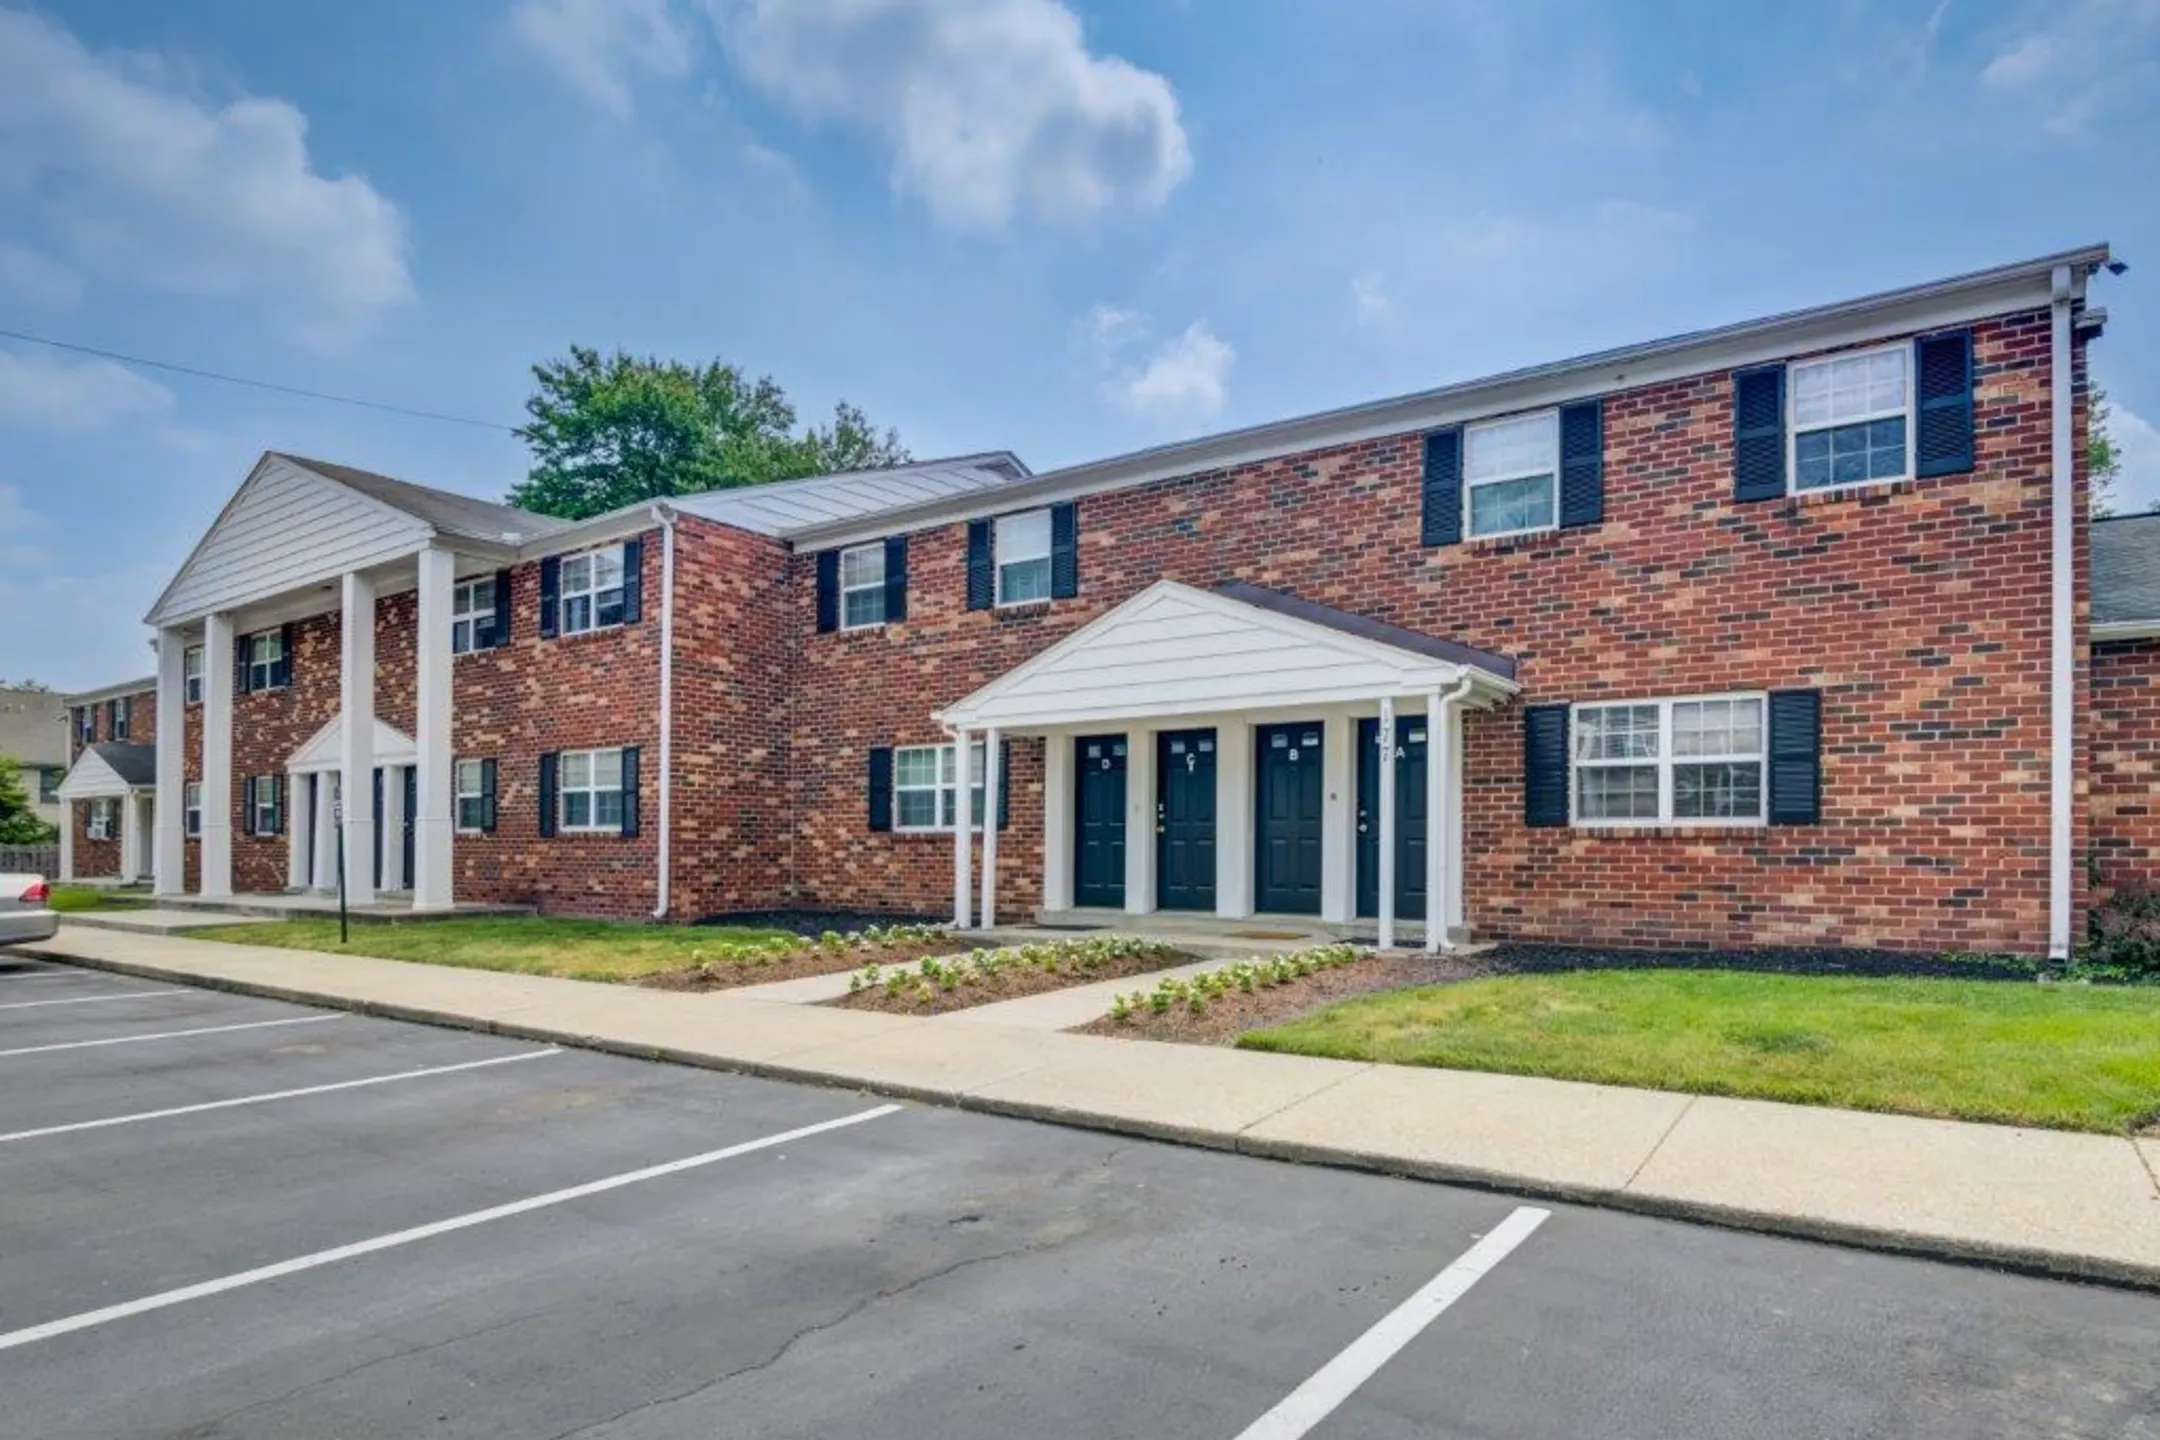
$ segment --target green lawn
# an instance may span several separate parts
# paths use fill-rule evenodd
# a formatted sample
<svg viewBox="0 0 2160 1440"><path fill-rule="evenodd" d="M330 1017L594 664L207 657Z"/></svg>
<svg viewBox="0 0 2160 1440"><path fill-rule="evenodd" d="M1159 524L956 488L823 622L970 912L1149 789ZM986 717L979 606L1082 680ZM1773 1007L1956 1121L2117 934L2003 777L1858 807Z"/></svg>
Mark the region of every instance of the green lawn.
<svg viewBox="0 0 2160 1440"><path fill-rule="evenodd" d="M349 945L340 945L336 918L308 918L190 930L187 938L354 954L453 966L591 980L618 981L720 959L760 942L792 940L790 932L747 928L663 926L561 918L475 916L406 923L352 923Z"/></svg>
<svg viewBox="0 0 2160 1440"><path fill-rule="evenodd" d="M1310 1055L1487 1071L1870 1110L2112 1133L2130 1132L2160 1116L2160 988L2098 988L2081 985L1827 978L1706 971L1645 970L1508 977L1354 999L1292 1023L1242 1035L1241 1047Z"/></svg>
<svg viewBox="0 0 2160 1440"><path fill-rule="evenodd" d="M53 910L64 913L108 909L140 908L148 903L148 897L139 893L117 892L105 887L53 884L48 904Z"/></svg>

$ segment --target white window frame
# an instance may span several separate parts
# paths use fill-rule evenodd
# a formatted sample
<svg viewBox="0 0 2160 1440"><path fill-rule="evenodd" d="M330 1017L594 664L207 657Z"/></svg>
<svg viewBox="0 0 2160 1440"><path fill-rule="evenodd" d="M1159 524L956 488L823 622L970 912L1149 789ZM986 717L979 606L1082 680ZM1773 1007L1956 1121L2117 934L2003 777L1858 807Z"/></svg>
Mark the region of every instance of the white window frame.
<svg viewBox="0 0 2160 1440"><path fill-rule="evenodd" d="M480 758L461 758L453 762L453 813L455 833L469 835L484 834L485 824L466 824L466 801L474 801L484 808L486 798L484 761ZM468 773L472 788L467 788Z"/></svg>
<svg viewBox="0 0 2160 1440"><path fill-rule="evenodd" d="M483 624L491 631L497 611L495 593L496 578L490 575L459 582L453 587L451 642L453 655L467 654L487 647L479 643ZM478 603L479 591L484 586L488 589L488 600L484 607Z"/></svg>
<svg viewBox="0 0 2160 1440"><path fill-rule="evenodd" d="M558 632L563 635L589 633L621 626L624 622L621 616L627 575L624 544L614 543L562 556L558 568ZM618 578L613 585L602 586L597 583L601 557L613 556ZM588 599L586 624L572 625L572 601L580 598ZM600 614L604 600L612 594L615 598L617 616L612 620L601 620ZM574 588L570 576L571 566L585 561L586 580Z"/></svg>
<svg viewBox="0 0 2160 1440"><path fill-rule="evenodd" d="M1055 530L1054 507L1040 507L997 517L992 523L992 561L995 605L1000 608L1045 604L1054 598L1055 578L1054 572ZM1045 583L1042 594L1021 598L1008 598L1006 580L1007 567L1037 563L1042 564ZM1040 552L1016 553L1007 540L1007 527L1040 516L1042 539Z"/></svg>
<svg viewBox="0 0 2160 1440"><path fill-rule="evenodd" d="M198 839L202 832L202 784L198 781L185 781L183 787L183 835L189 839Z"/></svg>
<svg viewBox="0 0 2160 1440"><path fill-rule="evenodd" d="M1495 540L1552 532L1559 528L1560 510L1561 443L1558 407L1495 417L1465 425L1462 440L1461 530L1465 542ZM1552 493L1552 520L1547 524L1481 533L1473 528L1473 494L1476 489L1534 477L1548 474ZM1552 444L1549 468L1529 467L1472 478L1470 466L1471 438L1476 431L1517 424L1538 420L1549 426Z"/></svg>
<svg viewBox="0 0 2160 1440"><path fill-rule="evenodd" d="M106 702L109 738L114 741L127 740L130 730L130 704L126 697L117 697Z"/></svg>
<svg viewBox="0 0 2160 1440"><path fill-rule="evenodd" d="M284 659L282 629L272 629L250 633L242 641L247 647L248 690L252 693L283 687L276 684L274 679L277 662ZM257 654L258 644L262 649L262 655Z"/></svg>
<svg viewBox="0 0 2160 1440"><path fill-rule="evenodd" d="M115 797L96 797L89 800L90 809L85 821L85 837L87 841L106 842L117 838L117 828L119 800Z"/></svg>
<svg viewBox="0 0 2160 1440"><path fill-rule="evenodd" d="M183 696L185 705L197 705L203 702L205 681L205 647L198 645L185 648L183 655Z"/></svg>
<svg viewBox="0 0 2160 1440"><path fill-rule="evenodd" d="M1788 495L1799 496L1836 493L1911 480L1915 476L1917 355L1915 343L1905 341L1788 362L1785 376L1786 486ZM1799 482L1798 443L1802 433L1798 420L1799 387L1798 378L1801 371L1891 353L1902 353L1905 364L1903 406L1810 425L1805 432L1810 434L1891 418L1903 418L1905 466L1901 474L1804 488Z"/></svg>
<svg viewBox="0 0 2160 1440"><path fill-rule="evenodd" d="M839 628L843 631L874 629L882 626L888 622L886 602L886 548L883 541L843 549L838 560L838 586ZM875 618L850 622L848 600L851 594L874 592L877 597ZM851 557L873 557L876 570L876 582L862 580L850 585L849 564Z"/></svg>
<svg viewBox="0 0 2160 1440"><path fill-rule="evenodd" d="M957 793L954 786L953 744L897 746L893 753L892 811L894 832L917 834L952 833L956 822ZM971 833L982 831L985 819L985 805L989 802L985 782L985 745L981 740L970 744ZM933 785L903 785L900 780L904 772L903 754L938 751L936 766L937 782ZM910 793L932 793L936 795L937 824L903 824L902 791Z"/></svg>
<svg viewBox="0 0 2160 1440"><path fill-rule="evenodd" d="M76 739L79 744L86 745L95 743L97 712L98 706L93 703L79 707Z"/></svg>
<svg viewBox="0 0 2160 1440"><path fill-rule="evenodd" d="M1570 707L1568 785L1569 820L1572 826L1589 829L1700 828L1767 827L1770 783L1768 692L1740 691L1653 698L1628 698L1576 703ZM1753 754L1703 754L1674 756L1672 714L1674 706L1751 700L1758 706L1760 750ZM1757 764L1761 774L1755 815L1683 817L1675 815L1673 773L1676 765L1748 764ZM1656 758L1636 757L1602 760L1579 759L1579 716L1586 710L1657 706L1659 750ZM1657 767L1659 810L1657 817L1585 818L1580 813L1579 771L1588 768L1645 768Z"/></svg>
<svg viewBox="0 0 2160 1440"><path fill-rule="evenodd" d="M609 794L623 795L627 788L623 782L622 767L623 747L602 747L562 752L557 761L557 824L560 832L577 834L620 834L622 827L620 801L616 819L608 821L599 820L601 796ZM616 780L612 786L601 786L593 783L594 768L602 756L612 756L616 767ZM588 796L588 820L574 824L569 818L569 800L574 793ZM583 758L588 764L586 783L574 786L569 783L570 761Z"/></svg>
<svg viewBox="0 0 2160 1440"><path fill-rule="evenodd" d="M247 834L254 836L267 836L275 834L279 807L278 799L279 777L272 775L251 777L248 783L247 808ZM263 823L264 811L269 812L273 823L267 827Z"/></svg>

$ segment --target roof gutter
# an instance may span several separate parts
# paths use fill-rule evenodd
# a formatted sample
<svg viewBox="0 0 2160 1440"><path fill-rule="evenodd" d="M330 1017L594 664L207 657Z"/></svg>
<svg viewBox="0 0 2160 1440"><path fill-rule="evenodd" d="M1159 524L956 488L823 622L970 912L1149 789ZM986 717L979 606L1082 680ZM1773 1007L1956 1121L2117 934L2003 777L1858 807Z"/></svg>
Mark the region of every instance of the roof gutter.
<svg viewBox="0 0 2160 1440"><path fill-rule="evenodd" d="M660 636L657 803L658 823L656 902L652 913L655 920L667 920L671 906L672 772L672 731L677 513L664 503L650 506L649 516L663 531Z"/></svg>

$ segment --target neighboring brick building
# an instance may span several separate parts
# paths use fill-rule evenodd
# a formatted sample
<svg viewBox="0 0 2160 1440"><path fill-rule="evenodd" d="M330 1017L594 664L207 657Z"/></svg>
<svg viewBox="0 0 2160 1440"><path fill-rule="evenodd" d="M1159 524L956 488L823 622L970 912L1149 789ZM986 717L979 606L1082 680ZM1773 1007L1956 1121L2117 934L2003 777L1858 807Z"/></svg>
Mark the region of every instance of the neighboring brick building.
<svg viewBox="0 0 2160 1440"><path fill-rule="evenodd" d="M159 826L160 884L221 893L325 884L331 798L351 775L369 794L343 813L362 888L674 920L785 907L931 913L1197 909L1231 917L1283 911L1394 933L1436 904L1450 933L1616 943L2061 950L2087 897L2089 855L2106 886L2146 871L2160 607L2118 585L2111 630L2091 628L2087 578L2160 541L2127 522L2088 526L2083 456L2093 250L1036 475L1004 453L690 497L569 524L324 463L267 454L161 599L160 799L211 777L200 842ZM957 817L997 820L965 845ZM957 735L976 783L955 786Z"/></svg>

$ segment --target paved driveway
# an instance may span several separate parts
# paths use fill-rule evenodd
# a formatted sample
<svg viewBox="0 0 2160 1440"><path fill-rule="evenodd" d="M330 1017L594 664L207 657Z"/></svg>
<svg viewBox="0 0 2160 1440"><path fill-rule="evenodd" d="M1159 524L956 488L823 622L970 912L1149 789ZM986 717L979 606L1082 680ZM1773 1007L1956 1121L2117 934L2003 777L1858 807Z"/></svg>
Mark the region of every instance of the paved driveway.
<svg viewBox="0 0 2160 1440"><path fill-rule="evenodd" d="M0 1433L36 1436L936 1437L1549 1436L2160 1435L2160 1299L1446 1188L1287 1165L284 1005L45 965L0 961Z"/></svg>

